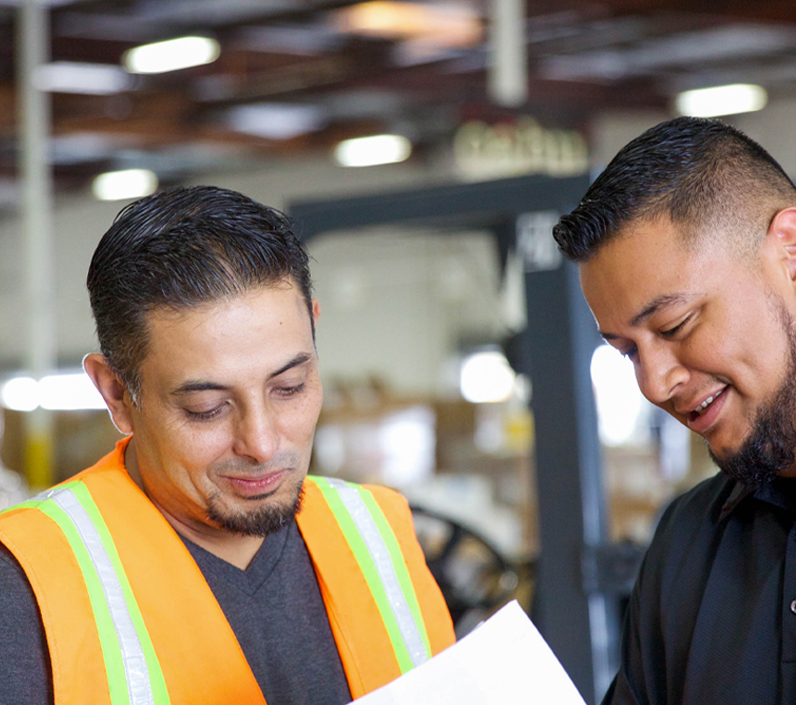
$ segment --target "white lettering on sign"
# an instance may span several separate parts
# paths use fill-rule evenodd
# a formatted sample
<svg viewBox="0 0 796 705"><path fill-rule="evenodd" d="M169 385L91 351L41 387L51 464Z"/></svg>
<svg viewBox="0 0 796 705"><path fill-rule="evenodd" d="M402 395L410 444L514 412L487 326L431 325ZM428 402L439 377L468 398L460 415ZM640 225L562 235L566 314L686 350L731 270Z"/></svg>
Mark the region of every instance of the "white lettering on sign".
<svg viewBox="0 0 796 705"><path fill-rule="evenodd" d="M543 271L557 269L563 260L562 255L552 235L552 230L559 218L559 213L552 211L540 211L521 214L517 219L516 226L517 250L524 262L525 271Z"/></svg>
<svg viewBox="0 0 796 705"><path fill-rule="evenodd" d="M490 125L481 121L472 121L464 124L455 134L453 147L456 164L464 175L478 179L513 176L538 173L561 177L578 175L588 172L588 146L584 137L577 130L545 129L532 117L522 117L515 122Z"/></svg>

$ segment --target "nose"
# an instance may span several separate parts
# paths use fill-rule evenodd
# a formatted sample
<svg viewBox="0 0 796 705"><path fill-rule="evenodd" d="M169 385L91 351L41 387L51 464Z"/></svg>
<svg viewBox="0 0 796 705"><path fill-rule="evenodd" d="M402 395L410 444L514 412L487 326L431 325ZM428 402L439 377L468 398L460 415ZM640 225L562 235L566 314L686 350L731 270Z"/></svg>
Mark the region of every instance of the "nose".
<svg viewBox="0 0 796 705"><path fill-rule="evenodd" d="M248 457L261 464L267 463L276 453L279 443L279 435L273 414L266 406L259 406L246 408L238 420L235 432L234 450L238 456Z"/></svg>
<svg viewBox="0 0 796 705"><path fill-rule="evenodd" d="M669 346L664 343L652 346L644 351L639 351L639 357L636 366L636 374L639 387L643 395L653 404L661 405L670 400L679 386L687 381L689 374L687 369L673 353Z"/></svg>

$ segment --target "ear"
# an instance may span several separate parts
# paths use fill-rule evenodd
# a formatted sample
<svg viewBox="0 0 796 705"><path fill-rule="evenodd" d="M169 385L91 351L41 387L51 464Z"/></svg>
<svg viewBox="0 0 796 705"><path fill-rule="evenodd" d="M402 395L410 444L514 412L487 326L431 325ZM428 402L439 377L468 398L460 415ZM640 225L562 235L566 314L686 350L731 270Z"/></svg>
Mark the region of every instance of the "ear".
<svg viewBox="0 0 796 705"><path fill-rule="evenodd" d="M129 434L133 433L132 412L132 401L125 385L119 377L112 371L103 355L96 353L89 353L83 360L83 368L103 398L108 408L112 421L117 429L124 434Z"/></svg>
<svg viewBox="0 0 796 705"><path fill-rule="evenodd" d="M790 207L778 212L772 220L766 238L776 238L775 245L777 249L779 259L786 265L791 281L796 281L796 208Z"/></svg>
<svg viewBox="0 0 796 705"><path fill-rule="evenodd" d="M312 310L313 322L316 326L321 312L321 308L319 300L312 298Z"/></svg>

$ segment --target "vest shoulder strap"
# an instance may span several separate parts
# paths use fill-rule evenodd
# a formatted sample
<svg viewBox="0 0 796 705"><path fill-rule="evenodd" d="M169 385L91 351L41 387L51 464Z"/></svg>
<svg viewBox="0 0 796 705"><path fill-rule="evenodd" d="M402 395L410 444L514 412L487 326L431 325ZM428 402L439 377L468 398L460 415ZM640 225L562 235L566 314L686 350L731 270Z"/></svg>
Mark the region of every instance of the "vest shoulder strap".
<svg viewBox="0 0 796 705"><path fill-rule="evenodd" d="M314 563L337 643L354 698L383 685L425 661L455 640L449 614L438 588L431 577L414 534L408 505L400 495L384 488L367 487L328 478L310 477L305 484L305 508L298 516L299 525Z"/></svg>

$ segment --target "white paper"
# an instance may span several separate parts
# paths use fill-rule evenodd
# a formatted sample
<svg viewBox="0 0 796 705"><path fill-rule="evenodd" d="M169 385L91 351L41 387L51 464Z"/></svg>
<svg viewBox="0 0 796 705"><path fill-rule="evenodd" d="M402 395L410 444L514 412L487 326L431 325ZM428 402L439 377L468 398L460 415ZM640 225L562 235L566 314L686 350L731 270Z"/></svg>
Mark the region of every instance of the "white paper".
<svg viewBox="0 0 796 705"><path fill-rule="evenodd" d="M585 705L578 691L541 635L515 600L504 607L470 634L424 664L410 671L391 683L356 700L357 705L502 705L525 703L532 705Z"/></svg>

